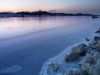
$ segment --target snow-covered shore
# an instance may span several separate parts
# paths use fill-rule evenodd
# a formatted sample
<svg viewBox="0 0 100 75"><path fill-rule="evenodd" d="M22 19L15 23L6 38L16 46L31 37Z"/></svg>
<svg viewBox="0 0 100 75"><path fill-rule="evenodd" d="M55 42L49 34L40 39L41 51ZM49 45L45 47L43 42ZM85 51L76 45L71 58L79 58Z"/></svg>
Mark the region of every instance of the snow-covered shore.
<svg viewBox="0 0 100 75"><path fill-rule="evenodd" d="M86 75L88 72L88 75L99 75L98 70L99 69L100 71L100 63L98 69L96 66L98 65L98 62L100 62L100 52L99 54L100 48L100 29L96 31L98 32L97 33L93 33L91 37L88 38L90 39L86 38L86 41L81 41L80 43L74 44L66 49L66 50L58 55L49 59L48 60L48 61L44 63L40 73L40 75ZM78 53L78 57L77 58L77 54L73 54L79 52L81 53ZM83 52L82 54L82 49L84 49ZM95 49L91 47L96 47ZM91 65L93 67L90 67L90 63ZM96 42L95 44L93 43ZM92 58L93 60L90 59ZM74 52L73 50L74 48ZM85 51L85 55L84 53ZM90 69L87 69L88 68ZM97 72L94 72L95 71Z"/></svg>

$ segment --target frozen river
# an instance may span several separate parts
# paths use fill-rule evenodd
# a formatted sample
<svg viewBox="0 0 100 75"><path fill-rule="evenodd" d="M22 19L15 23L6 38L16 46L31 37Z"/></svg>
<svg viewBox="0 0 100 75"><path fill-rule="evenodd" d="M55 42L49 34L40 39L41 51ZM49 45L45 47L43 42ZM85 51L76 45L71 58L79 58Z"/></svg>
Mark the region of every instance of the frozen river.
<svg viewBox="0 0 100 75"><path fill-rule="evenodd" d="M58 54L64 50L71 45L80 41L88 37L99 27L100 27L100 19L94 19L94 20L90 17L35 17L31 18L0 18L0 75L38 75L44 62L48 60L49 58Z"/></svg>

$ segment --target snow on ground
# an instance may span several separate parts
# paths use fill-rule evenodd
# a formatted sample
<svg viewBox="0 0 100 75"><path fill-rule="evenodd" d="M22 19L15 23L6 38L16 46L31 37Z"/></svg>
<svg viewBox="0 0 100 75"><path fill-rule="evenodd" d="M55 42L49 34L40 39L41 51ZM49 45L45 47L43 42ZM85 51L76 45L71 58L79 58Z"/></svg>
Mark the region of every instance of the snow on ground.
<svg viewBox="0 0 100 75"><path fill-rule="evenodd" d="M65 55L69 55L71 53L71 49L74 47L75 47L81 43L83 43L87 44L87 41L84 40L80 41L82 42L76 43L67 48L61 53L58 55L54 57L49 58L43 65L43 66L40 72L40 75L62 75L66 72L67 72L70 70L78 70L79 68L79 63L78 65L79 61L69 62L65 63L64 58ZM54 73L49 67L50 64L54 64L52 63L56 64L54 63L59 64L60 68L57 73ZM97 35L95 34L91 34L89 37L89 39L93 39L93 36ZM80 61L82 60L81 58ZM67 71L66 70L67 67Z"/></svg>

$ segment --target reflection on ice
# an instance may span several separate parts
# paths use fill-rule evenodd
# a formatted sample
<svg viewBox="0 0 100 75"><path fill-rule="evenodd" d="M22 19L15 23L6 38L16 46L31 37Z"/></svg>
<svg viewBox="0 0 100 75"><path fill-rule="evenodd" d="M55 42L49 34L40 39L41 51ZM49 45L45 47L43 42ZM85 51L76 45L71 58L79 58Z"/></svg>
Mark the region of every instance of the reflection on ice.
<svg viewBox="0 0 100 75"><path fill-rule="evenodd" d="M75 26L80 25L85 25L85 23L89 24L94 21L92 19L90 20L91 17L88 17L87 20L84 20L84 17L30 17L28 18L1 18L0 21L0 39L5 38L14 37L24 34L28 33L33 32L44 30L55 28L63 26L65 26L69 27L75 25ZM77 20L79 19L80 21ZM89 22L88 20L89 18Z"/></svg>

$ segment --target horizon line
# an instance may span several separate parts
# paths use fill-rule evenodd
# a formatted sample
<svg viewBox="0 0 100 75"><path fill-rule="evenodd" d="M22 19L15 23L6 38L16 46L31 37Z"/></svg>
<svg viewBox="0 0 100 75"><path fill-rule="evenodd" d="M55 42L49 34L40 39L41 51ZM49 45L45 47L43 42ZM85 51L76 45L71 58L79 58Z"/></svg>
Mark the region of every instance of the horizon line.
<svg viewBox="0 0 100 75"><path fill-rule="evenodd" d="M53 13L51 12L56 13L64 13L69 14L70 13L79 14L77 13L86 14L93 14L89 12L69 12L65 11L67 12L55 10L35 10L31 11L23 10L21 11L0 11L0 13L12 13L25 12L30 12L28 13L35 12L49 12Z"/></svg>

